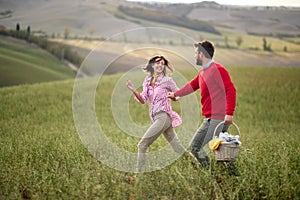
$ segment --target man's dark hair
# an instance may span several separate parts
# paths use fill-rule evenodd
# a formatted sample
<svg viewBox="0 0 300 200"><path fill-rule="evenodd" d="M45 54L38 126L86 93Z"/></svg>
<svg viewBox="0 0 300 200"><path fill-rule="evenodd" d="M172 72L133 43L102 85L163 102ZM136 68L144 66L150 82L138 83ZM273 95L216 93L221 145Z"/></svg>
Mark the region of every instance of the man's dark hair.
<svg viewBox="0 0 300 200"><path fill-rule="evenodd" d="M194 44L194 47L197 48L198 48L198 53L203 52L206 58L210 58L212 59L214 55L214 44L211 42L207 40L205 40Z"/></svg>

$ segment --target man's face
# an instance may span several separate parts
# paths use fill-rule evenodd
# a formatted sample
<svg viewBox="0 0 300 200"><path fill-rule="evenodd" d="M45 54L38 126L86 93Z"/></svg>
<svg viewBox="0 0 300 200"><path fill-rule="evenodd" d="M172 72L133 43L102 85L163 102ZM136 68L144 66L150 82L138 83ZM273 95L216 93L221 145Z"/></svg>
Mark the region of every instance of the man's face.
<svg viewBox="0 0 300 200"><path fill-rule="evenodd" d="M202 66L201 51L199 54L198 49L199 48L195 48L195 54L196 64Z"/></svg>

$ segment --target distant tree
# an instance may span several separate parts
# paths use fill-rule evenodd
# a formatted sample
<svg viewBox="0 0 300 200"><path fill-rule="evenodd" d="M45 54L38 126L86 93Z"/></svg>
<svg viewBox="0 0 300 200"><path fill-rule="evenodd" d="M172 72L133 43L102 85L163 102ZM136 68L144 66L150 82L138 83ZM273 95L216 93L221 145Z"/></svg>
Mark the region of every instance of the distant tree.
<svg viewBox="0 0 300 200"><path fill-rule="evenodd" d="M243 41L243 40L242 36L237 36L235 41L238 47L240 47Z"/></svg>
<svg viewBox="0 0 300 200"><path fill-rule="evenodd" d="M16 31L20 31L20 24L18 22L16 25Z"/></svg>
<svg viewBox="0 0 300 200"><path fill-rule="evenodd" d="M30 35L30 30L31 32L30 28L31 30L30 26L27 26L27 34Z"/></svg>
<svg viewBox="0 0 300 200"><path fill-rule="evenodd" d="M68 27L66 25L64 28L64 39L68 39L70 32Z"/></svg>
<svg viewBox="0 0 300 200"><path fill-rule="evenodd" d="M30 42L30 33L31 29L30 31L30 26L27 26L27 41Z"/></svg>
<svg viewBox="0 0 300 200"><path fill-rule="evenodd" d="M263 50L266 51L267 47L267 42L266 38L263 38Z"/></svg>
<svg viewBox="0 0 300 200"><path fill-rule="evenodd" d="M263 50L266 51L272 51L271 48L271 44L268 44L267 40L265 39L267 38L263 38Z"/></svg>

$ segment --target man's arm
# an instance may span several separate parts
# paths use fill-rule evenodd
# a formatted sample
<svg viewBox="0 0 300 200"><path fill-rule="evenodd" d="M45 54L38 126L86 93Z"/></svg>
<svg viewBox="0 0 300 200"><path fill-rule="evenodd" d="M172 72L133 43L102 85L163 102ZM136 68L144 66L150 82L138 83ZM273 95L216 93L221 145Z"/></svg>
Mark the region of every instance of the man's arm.
<svg viewBox="0 0 300 200"><path fill-rule="evenodd" d="M187 95L197 90L198 88L199 90L199 73L198 75L183 87L175 92L174 95L174 97L182 97Z"/></svg>
<svg viewBox="0 0 300 200"><path fill-rule="evenodd" d="M185 96L193 92L198 89L199 89L199 75L198 75L183 87L175 92L169 92L167 95L167 97L172 99L173 100L177 99L176 98Z"/></svg>
<svg viewBox="0 0 300 200"><path fill-rule="evenodd" d="M236 105L236 90L228 72L225 68L220 68L219 70L222 78L226 95L226 113L225 118L224 120L226 124L231 124L233 121L233 117Z"/></svg>

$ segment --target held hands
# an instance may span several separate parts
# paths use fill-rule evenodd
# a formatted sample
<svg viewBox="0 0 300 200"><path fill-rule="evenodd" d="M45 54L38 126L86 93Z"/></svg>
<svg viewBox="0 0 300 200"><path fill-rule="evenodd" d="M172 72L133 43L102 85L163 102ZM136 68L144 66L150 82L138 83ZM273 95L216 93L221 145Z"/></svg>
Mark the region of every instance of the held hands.
<svg viewBox="0 0 300 200"><path fill-rule="evenodd" d="M132 80L127 80L126 85L130 91L131 90L133 93L135 91L134 84L130 81Z"/></svg>
<svg viewBox="0 0 300 200"><path fill-rule="evenodd" d="M179 97L175 97L174 92L168 92L167 94L167 98L169 98L174 101L176 101L180 98Z"/></svg>
<svg viewBox="0 0 300 200"><path fill-rule="evenodd" d="M233 116L231 115L225 115L224 122L226 124L232 124L233 122ZM177 101L179 98L180 97L175 97L174 92L168 92L167 95L167 97L173 100L173 101Z"/></svg>
<svg viewBox="0 0 300 200"><path fill-rule="evenodd" d="M167 94L167 98L171 98L171 99L175 98L174 92L168 92Z"/></svg>

